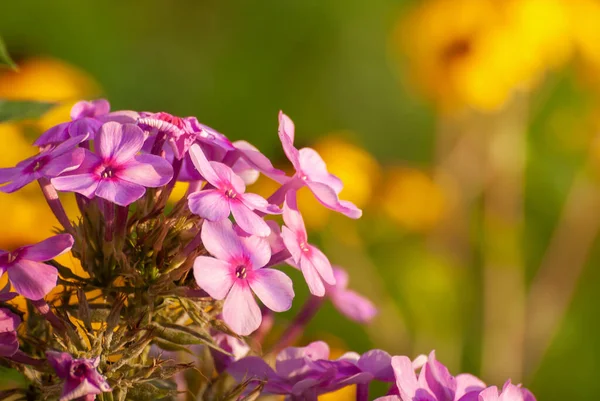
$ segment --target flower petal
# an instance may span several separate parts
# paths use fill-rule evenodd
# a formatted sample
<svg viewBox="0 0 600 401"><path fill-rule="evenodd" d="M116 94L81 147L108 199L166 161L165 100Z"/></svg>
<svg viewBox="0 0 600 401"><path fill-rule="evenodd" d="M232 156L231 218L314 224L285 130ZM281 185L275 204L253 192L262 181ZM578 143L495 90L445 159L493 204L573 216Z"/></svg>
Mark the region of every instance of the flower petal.
<svg viewBox="0 0 600 401"><path fill-rule="evenodd" d="M194 165L207 182L218 188L220 187L221 181L219 177L206 157L204 153L198 144L195 144L190 147L189 154L191 159Z"/></svg>
<svg viewBox="0 0 600 401"><path fill-rule="evenodd" d="M250 261L251 265L254 270L259 269L266 265L269 261L271 257L271 248L267 239L266 238L253 235L239 237L244 246L246 255Z"/></svg>
<svg viewBox="0 0 600 401"><path fill-rule="evenodd" d="M294 295L292 280L282 272L274 269L267 268L257 270L253 279L248 281L251 288L264 305L276 312L282 312L290 309Z"/></svg>
<svg viewBox="0 0 600 401"><path fill-rule="evenodd" d="M47 351L46 355L48 362L60 378L64 378L68 376L71 363L73 359L71 355L65 352Z"/></svg>
<svg viewBox="0 0 600 401"><path fill-rule="evenodd" d="M35 174L31 174L23 173L21 170L19 175L15 176L13 180L9 183L5 185L0 187L0 192L8 193L12 193L20 189L26 185L30 183L36 179Z"/></svg>
<svg viewBox="0 0 600 401"><path fill-rule="evenodd" d="M233 217L242 230L250 234L266 237L270 234L271 230L264 220L251 210L239 200L231 200L229 203Z"/></svg>
<svg viewBox="0 0 600 401"><path fill-rule="evenodd" d="M218 300L224 299L235 281L235 276L229 263L210 257L200 256L195 259L193 268L194 276L199 287L208 293L212 297Z"/></svg>
<svg viewBox="0 0 600 401"><path fill-rule="evenodd" d="M80 147L69 152L64 153L54 158L47 163L45 167L40 170L40 173L47 177L55 177L66 172L72 171L80 167L84 160L85 156L85 150Z"/></svg>
<svg viewBox="0 0 600 401"><path fill-rule="evenodd" d="M52 127L43 133L34 143L35 146L42 146L54 143L59 143L64 141L68 139L68 128L72 122L65 122Z"/></svg>
<svg viewBox="0 0 600 401"><path fill-rule="evenodd" d="M318 273L313 264L305 257L301 257L300 262L300 267L311 294L321 297L325 295L325 287L320 275Z"/></svg>
<svg viewBox="0 0 600 401"><path fill-rule="evenodd" d="M223 317L226 324L236 333L242 335L248 335L255 331L260 325L262 318L260 310L248 285L243 281L237 280L232 287L224 302L223 311Z"/></svg>
<svg viewBox="0 0 600 401"><path fill-rule="evenodd" d="M361 323L366 323L372 320L377 313L377 310L373 303L368 299L351 290L343 290L334 292L333 294L329 294L330 298L336 309L351 320Z"/></svg>
<svg viewBox="0 0 600 401"><path fill-rule="evenodd" d="M119 171L115 174L118 178L147 187L159 187L168 183L173 178L173 169L171 164L163 158L155 155L147 154L135 156L135 159L125 163Z"/></svg>
<svg viewBox="0 0 600 401"><path fill-rule="evenodd" d="M0 333L15 331L21 322L21 318L17 315L8 309L4 308L0 308Z"/></svg>
<svg viewBox="0 0 600 401"><path fill-rule="evenodd" d="M0 168L0 184L1 184L12 181L16 178L22 173L22 169L20 168L15 167L12 167L8 168Z"/></svg>
<svg viewBox="0 0 600 401"><path fill-rule="evenodd" d="M249 208L253 210L257 210L264 213L269 214L281 214L282 210L278 206L273 204L269 204L268 201L261 196L256 194L250 193L245 193L239 195L240 200Z"/></svg>
<svg viewBox="0 0 600 401"><path fill-rule="evenodd" d="M14 330L11 332L0 332L0 357L9 357L15 354L19 348L19 344L17 334Z"/></svg>
<svg viewBox="0 0 600 401"><path fill-rule="evenodd" d="M281 111L279 113L279 123L278 134L283 147L284 152L294 167L297 171L301 169L298 150L293 145L295 133L295 127L293 121L286 115Z"/></svg>
<svg viewBox="0 0 600 401"><path fill-rule="evenodd" d="M74 121L68 126L67 131L70 137L87 136L87 139L94 140L102 125L102 122L91 118L83 118L77 121Z"/></svg>
<svg viewBox="0 0 600 401"><path fill-rule="evenodd" d="M348 201L340 201L335 191L328 185L319 182L307 181L306 184L319 202L326 207L354 219L360 218L362 214L361 210L357 208L354 204Z"/></svg>
<svg viewBox="0 0 600 401"><path fill-rule="evenodd" d="M188 205L191 212L201 217L211 221L217 221L225 219L229 216L230 212L229 202L221 192L217 190L201 190L188 196Z"/></svg>
<svg viewBox="0 0 600 401"><path fill-rule="evenodd" d="M312 245L308 245L310 249L309 256L310 261L323 279L327 283L331 285L335 285L336 283L335 277L330 263L328 259L319 249Z"/></svg>
<svg viewBox="0 0 600 401"><path fill-rule="evenodd" d="M145 194L146 190L144 186L126 181L117 179L106 179L99 182L95 192L95 195L121 206L126 206L134 202L139 199Z"/></svg>
<svg viewBox="0 0 600 401"><path fill-rule="evenodd" d="M275 168L269 159L259 151L256 147L245 141L235 141L233 144L240 154L242 158L247 164L263 174L276 181L281 183L286 177L285 172ZM233 168L235 172L236 170L237 161ZM251 184L246 180L245 180L246 184Z"/></svg>
<svg viewBox="0 0 600 401"><path fill-rule="evenodd" d="M431 351L427 364L423 367L426 381L429 388L438 401L454 401L457 386L455 377L453 377L445 366L435 359L435 351Z"/></svg>
<svg viewBox="0 0 600 401"><path fill-rule="evenodd" d="M487 387L483 381L476 377L470 374L460 374L456 376L456 392L455 399L461 399L466 394L471 392L475 392L477 393Z"/></svg>
<svg viewBox="0 0 600 401"><path fill-rule="evenodd" d="M285 202L283 206L283 219L286 226L296 233L301 233L306 239L307 234L304 222L302 217L298 209L297 204L296 195L296 191L292 190L287 193L285 198Z"/></svg>
<svg viewBox="0 0 600 401"><path fill-rule="evenodd" d="M20 255L25 259L38 262L47 261L67 252L71 249L74 243L73 237L69 234L59 234L44 240L34 245L24 247L19 250L21 250Z"/></svg>
<svg viewBox="0 0 600 401"><path fill-rule="evenodd" d="M142 130L138 127L132 124L121 124L114 122L108 122L103 124L99 131L95 141L96 148L96 152L101 156L103 160L112 160L114 164L121 164L130 160L141 150L144 142L144 135Z"/></svg>
<svg viewBox="0 0 600 401"><path fill-rule="evenodd" d="M362 371L371 373L376 380L392 382L395 380L394 373L391 363L391 356L386 351L375 349L367 352L360 357L357 363L358 366Z"/></svg>
<svg viewBox="0 0 600 401"><path fill-rule="evenodd" d="M110 103L105 99L99 99L91 101L80 101L75 104L71 109L70 115L72 120L79 119L85 117L92 117L101 116L107 114L110 110Z"/></svg>
<svg viewBox="0 0 600 401"><path fill-rule="evenodd" d="M76 174L63 176L52 178L51 182L57 191L62 191L75 192L83 195L89 198L93 197L98 185L99 181L96 175L89 173L85 173L83 174Z"/></svg>
<svg viewBox="0 0 600 401"><path fill-rule="evenodd" d="M8 276L11 283L18 293L28 299L35 300L41 299L51 291L56 285L58 274L56 268L42 263L22 259L12 265L8 270Z"/></svg>
<svg viewBox="0 0 600 401"><path fill-rule="evenodd" d="M302 253L303 253L298 243L296 235L287 227L283 226L282 228L281 237L284 243L285 247L289 252L291 256L295 263L300 263Z"/></svg>
<svg viewBox="0 0 600 401"><path fill-rule="evenodd" d="M396 385L403 400L412 400L417 394L420 396L419 400L428 401L437 401L434 397L425 390L420 389L415 373L413 369L412 362L407 356L394 356L391 363L393 368L396 381Z"/></svg>
<svg viewBox="0 0 600 401"><path fill-rule="evenodd" d="M201 238L204 246L210 254L223 261L229 261L237 259L243 255L245 250L238 236L234 230L231 222L227 218L216 222L206 221L204 222L202 227Z"/></svg>
<svg viewBox="0 0 600 401"><path fill-rule="evenodd" d="M299 150L299 158L302 172L311 180L325 184L334 190L336 194L339 194L343 188L343 183L338 177L328 172L326 164L317 151L311 148L303 148Z"/></svg>
<svg viewBox="0 0 600 401"><path fill-rule="evenodd" d="M480 392L478 396L479 400L484 401L498 401L499 397L498 393L498 389L496 386L492 386L487 388Z"/></svg>

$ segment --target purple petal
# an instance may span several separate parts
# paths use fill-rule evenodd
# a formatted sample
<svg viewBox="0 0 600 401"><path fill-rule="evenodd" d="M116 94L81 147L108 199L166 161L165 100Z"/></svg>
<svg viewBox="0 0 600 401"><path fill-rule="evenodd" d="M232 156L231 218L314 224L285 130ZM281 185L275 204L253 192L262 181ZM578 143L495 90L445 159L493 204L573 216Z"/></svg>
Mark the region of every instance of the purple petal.
<svg viewBox="0 0 600 401"><path fill-rule="evenodd" d="M391 363L391 357L386 351L376 349L367 352L360 357L357 363L358 366L362 371L371 373L375 379L381 381L392 382L395 380L394 373Z"/></svg>
<svg viewBox="0 0 600 401"><path fill-rule="evenodd" d="M301 233L303 237L307 237L307 233L303 219L297 207L296 198L296 191L289 191L286 195L284 204L283 209L283 219L287 227L291 229L294 233Z"/></svg>
<svg viewBox="0 0 600 401"><path fill-rule="evenodd" d="M134 202L139 199L145 194L146 190L144 186L130 182L117 179L104 179L99 182L95 192L95 195L121 206L126 206Z"/></svg>
<svg viewBox="0 0 600 401"><path fill-rule="evenodd" d="M50 260L70 250L74 243L73 237L69 234L59 234L44 240L34 245L24 247L20 249L20 255L25 259L37 262L41 262Z"/></svg>
<svg viewBox="0 0 600 401"><path fill-rule="evenodd" d="M86 378L82 381L77 380L67 379L64 385L60 400L58 401L66 401L86 399L82 397L90 395L95 395L104 392L103 390L99 388L96 384L92 383ZM92 400L94 398L88 398L88 400Z"/></svg>
<svg viewBox="0 0 600 401"><path fill-rule="evenodd" d="M219 188L221 181L219 177L207 159L199 145L195 144L189 149L189 154L193 163L196 168L205 179L208 182L214 186Z"/></svg>
<svg viewBox="0 0 600 401"><path fill-rule="evenodd" d="M243 180L237 175L233 171L230 167L222 163L211 161L210 164L216 174L219 178L219 187L231 187L239 194L243 194L246 188Z"/></svg>
<svg viewBox="0 0 600 401"><path fill-rule="evenodd" d="M338 266L332 266L333 271L336 282L335 287L336 290L346 289L348 285L349 280L349 276L346 270Z"/></svg>
<svg viewBox="0 0 600 401"><path fill-rule="evenodd" d="M519 387L514 385L508 381L504 386L500 395L497 401L524 401L524 395L522 389Z"/></svg>
<svg viewBox="0 0 600 401"><path fill-rule="evenodd" d="M72 171L80 167L84 160L85 156L85 152L83 148L78 148L58 156L48 162L44 168L40 172L46 177L56 177L66 172Z"/></svg>
<svg viewBox="0 0 600 401"><path fill-rule="evenodd" d="M237 259L243 256L245 250L238 236L233 229L232 224L227 218L216 222L206 221L203 223L201 235L203 244L210 254L223 261L229 261Z"/></svg>
<svg viewBox="0 0 600 401"><path fill-rule="evenodd" d="M35 300L40 300L52 290L56 285L58 275L55 267L41 263L22 259L13 264L8 270L8 276L11 283L18 293L28 299Z"/></svg>
<svg viewBox="0 0 600 401"><path fill-rule="evenodd" d="M332 210L336 211L354 219L360 218L362 214L362 211L349 201L340 201L337 194L335 192L330 186L319 182L307 181L306 184L319 202L326 207Z"/></svg>
<svg viewBox="0 0 600 401"><path fill-rule="evenodd" d="M496 386L492 386L485 389L479 393L478 397L480 401L497 401L499 400L498 389Z"/></svg>
<svg viewBox="0 0 600 401"><path fill-rule="evenodd" d="M266 238L253 235L248 235L246 236L240 236L240 240L241 240L245 249L245 253L250 261L251 265L254 270L260 269L268 263L271 257L271 248Z"/></svg>
<svg viewBox="0 0 600 401"><path fill-rule="evenodd" d="M227 199L219 190L201 190L188 196L188 205L191 212L201 217L211 221L217 221L225 219L230 215L230 207Z"/></svg>
<svg viewBox="0 0 600 401"><path fill-rule="evenodd" d="M267 238L268 241L271 248L271 254L273 255L286 249L286 247L281 234L281 228L277 222L273 220L265 221L269 226L271 230L271 234Z"/></svg>
<svg viewBox="0 0 600 401"><path fill-rule="evenodd" d="M298 243L296 235L287 227L285 225L282 229L281 237L287 250L288 250L291 256L295 263L300 263L301 257L303 252Z"/></svg>
<svg viewBox="0 0 600 401"><path fill-rule="evenodd" d="M93 101L81 101L76 103L71 109L70 115L72 120L79 119L85 117L94 117L101 116L107 114L110 110L110 105L108 101L104 99L98 99Z"/></svg>
<svg viewBox="0 0 600 401"><path fill-rule="evenodd" d="M12 193L20 189L26 185L30 183L36 179L36 174L28 174L21 171L21 173L14 178L14 180L6 185L0 187L0 192L8 193Z"/></svg>
<svg viewBox="0 0 600 401"><path fill-rule="evenodd" d="M325 295L325 287L320 275L319 274L312 263L306 258L302 257L300 260L300 267L311 294L321 297Z"/></svg>
<svg viewBox="0 0 600 401"><path fill-rule="evenodd" d="M251 378L256 378L262 380L274 381L279 378L273 369L260 357L250 356L233 363L226 371L239 383Z"/></svg>
<svg viewBox="0 0 600 401"><path fill-rule="evenodd" d="M377 398L373 401L402 401L401 398L396 395L387 395L389 396L385 396Z"/></svg>
<svg viewBox="0 0 600 401"><path fill-rule="evenodd" d="M15 331L18 326L19 326L21 322L21 318L16 314L5 308L0 308L0 333L9 332Z"/></svg>
<svg viewBox="0 0 600 401"><path fill-rule="evenodd" d="M325 282L331 285L335 285L336 283L332 268L330 263L327 257L317 248L311 245L308 245L310 251L308 254L308 258Z"/></svg>
<svg viewBox="0 0 600 401"><path fill-rule="evenodd" d="M371 301L355 292L351 290L342 290L329 295L330 298L335 307L345 316L354 321L361 323L367 323L372 320L377 313L377 309Z"/></svg>
<svg viewBox="0 0 600 401"><path fill-rule="evenodd" d="M260 325L262 318L260 310L248 285L238 280L235 282L225 300L223 308L223 317L226 324L236 333L242 335L248 335L255 331Z"/></svg>
<svg viewBox="0 0 600 401"><path fill-rule="evenodd" d="M271 230L264 220L240 201L238 200L233 200L229 202L232 214L236 222L245 232L263 237L267 237L270 233Z"/></svg>
<svg viewBox="0 0 600 401"><path fill-rule="evenodd" d="M0 357L9 357L15 354L19 348L19 344L18 340L17 333L13 331L14 332L0 332Z"/></svg>
<svg viewBox="0 0 600 401"><path fill-rule="evenodd" d="M61 191L76 192L90 198L92 198L98 186L99 181L96 175L89 173L78 174L63 176L52 178L51 182L57 191Z"/></svg>
<svg viewBox="0 0 600 401"><path fill-rule="evenodd" d="M279 117L279 123L278 134L283 147L284 152L296 170L300 170L300 166L299 153L297 149L293 146L295 132L295 128L294 124L290 118L281 111L280 110Z"/></svg>
<svg viewBox="0 0 600 401"><path fill-rule="evenodd" d="M407 357L403 356L394 356L392 359L392 365L396 381L396 385L403 400L412 400L417 394L418 390L421 390L418 383L415 373L413 369L411 360ZM423 401L437 401L433 396L425 391L420 391L419 395Z"/></svg>
<svg viewBox="0 0 600 401"><path fill-rule="evenodd" d="M22 169L20 168L15 167L12 167L8 168L0 168L0 184L1 184L12 181L20 175L22 174Z"/></svg>
<svg viewBox="0 0 600 401"><path fill-rule="evenodd" d="M269 204L268 201L259 195L251 193L245 193L240 195L239 196L240 200L248 207L253 210L257 210L264 213L277 215L282 213L282 211L277 205Z"/></svg>
<svg viewBox="0 0 600 401"><path fill-rule="evenodd" d="M108 122L103 124L97 135L95 143L97 152L103 160L110 160L117 165L124 163L130 160L141 150L145 138L142 130L138 127L132 124L121 124L114 122Z"/></svg>
<svg viewBox="0 0 600 401"><path fill-rule="evenodd" d="M46 355L48 362L52 367L56 373L60 378L64 378L68 377L72 360L73 360L72 356L68 353L64 352L48 351L47 350Z"/></svg>
<svg viewBox="0 0 600 401"><path fill-rule="evenodd" d="M454 401L457 385L456 380L449 372L445 366L435 359L435 351L432 351L429 356L428 363L423 367L427 384L431 391L438 401Z"/></svg>
<svg viewBox="0 0 600 401"><path fill-rule="evenodd" d="M117 177L127 181L148 187L159 187L165 185L172 179L173 173L173 169L170 163L161 157L149 154L135 156L135 159L130 161L123 165L121 169L116 174Z"/></svg>
<svg viewBox="0 0 600 401"><path fill-rule="evenodd" d="M291 279L281 271L267 268L255 271L255 276L253 280L249 280L249 284L252 290L262 302L266 306L270 309L276 312L282 312L290 309L294 296L293 285Z"/></svg>
<svg viewBox="0 0 600 401"><path fill-rule="evenodd" d="M460 374L456 376L456 392L455 399L460 399L466 394L472 392L478 392L486 388L486 384L478 378L470 374Z"/></svg>
<svg viewBox="0 0 600 401"><path fill-rule="evenodd" d="M34 143L35 146L42 146L54 143L59 143L64 141L69 138L68 129L72 122L66 122L55 126L49 129L42 134Z"/></svg>
<svg viewBox="0 0 600 401"><path fill-rule="evenodd" d="M87 136L87 139L94 140L102 125L102 122L91 118L84 118L73 122L68 126L67 131L70 137Z"/></svg>
<svg viewBox="0 0 600 401"><path fill-rule="evenodd" d="M304 148L299 150L299 158L302 172L311 180L325 184L334 190L335 194L339 194L343 188L343 183L338 177L328 172L326 164L321 157L318 152L311 148Z"/></svg>
<svg viewBox="0 0 600 401"><path fill-rule="evenodd" d="M281 183L286 177L285 172L275 168L272 164L270 160L251 144L245 141L235 141L234 145L241 155L242 159L255 169L274 180ZM236 165L232 166L235 170Z"/></svg>
<svg viewBox="0 0 600 401"><path fill-rule="evenodd" d="M210 257L200 256L195 259L193 270L196 281L199 287L206 291L210 296L218 300L224 299L235 281L235 275L229 263Z"/></svg>
<svg viewBox="0 0 600 401"><path fill-rule="evenodd" d="M126 110L118 111L109 113L103 116L97 116L97 120L104 122L110 122L108 121L117 122L123 124L132 124L136 123L136 122L139 117L139 113L134 111Z"/></svg>

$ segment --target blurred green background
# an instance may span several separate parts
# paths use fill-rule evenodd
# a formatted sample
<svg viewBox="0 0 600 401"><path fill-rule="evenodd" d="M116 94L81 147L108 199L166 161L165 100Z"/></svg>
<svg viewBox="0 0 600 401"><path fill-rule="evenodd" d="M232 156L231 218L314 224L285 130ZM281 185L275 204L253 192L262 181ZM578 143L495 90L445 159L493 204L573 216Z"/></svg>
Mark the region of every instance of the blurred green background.
<svg viewBox="0 0 600 401"><path fill-rule="evenodd" d="M0 98L50 100L62 104L38 121L0 125L0 165L12 165L34 150L27 146L31 136L68 117L69 107L79 98L107 97L114 109L165 111L178 115L192 115L234 139L247 139L276 161L285 163L277 136L277 112L281 109L295 121L297 143L319 149L332 171L342 177L347 185L342 195L365 209L364 218L357 222L331 215L305 200L302 208L313 231L312 240L321 246L333 262L350 270L352 287L372 298L381 308L379 316L366 328L345 320L328 304L306 332L303 341L326 338L338 352L376 347L413 356L435 349L454 374L467 370L498 386L508 377L531 388L540 400L598 400L600 382L594 378L600 354L600 269L600 246L595 242L600 225L600 150L597 137L600 54L600 3L594 0L487 0L257 1L93 1L4 1L0 15L0 33L20 67L20 73L0 72ZM43 237L55 225L33 187L19 195L0 196L0 208L11 211L0 234L0 249ZM296 311L306 296L306 288L297 288ZM268 194L269 184L261 181L256 185ZM330 397L344 400L347 391ZM293 315L281 315L282 324Z"/></svg>

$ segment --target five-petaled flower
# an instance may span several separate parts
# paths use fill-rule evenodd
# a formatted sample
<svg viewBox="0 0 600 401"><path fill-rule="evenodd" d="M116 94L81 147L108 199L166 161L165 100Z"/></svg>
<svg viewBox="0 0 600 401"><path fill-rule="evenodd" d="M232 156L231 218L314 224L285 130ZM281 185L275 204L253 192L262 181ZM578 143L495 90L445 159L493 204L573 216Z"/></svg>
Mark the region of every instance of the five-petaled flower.
<svg viewBox="0 0 600 401"><path fill-rule="evenodd" d="M68 401L77 399L86 400L94 400L96 395L113 390L106 380L97 370L100 361L99 357L88 359L83 358L75 359L68 353L63 352L47 351L46 355L49 363L55 371L58 377L65 380L62 392L59 401Z"/></svg>
<svg viewBox="0 0 600 401"><path fill-rule="evenodd" d="M22 247L10 252L4 251L0 251L0 276L7 272L10 282L18 293L31 300L40 300L52 290L56 285L58 275L56 268L47 264L41 263L52 259L70 250L73 245L74 241L72 236L68 234L59 234L36 244Z"/></svg>
<svg viewBox="0 0 600 401"><path fill-rule="evenodd" d="M281 210L275 205L271 205L265 199L258 195L250 193L245 193L246 186L242 178L235 174L231 168L222 163L208 161L201 149L197 144L190 149L190 154L194 164L205 179L215 189L204 189L188 196L188 205L192 212L210 221L216 222L225 219L232 214L240 228L248 233L265 237L269 235L271 230L267 224L255 211L271 214L280 214Z"/></svg>
<svg viewBox="0 0 600 401"><path fill-rule="evenodd" d="M201 235L204 246L214 258L203 256L197 257L194 263L194 276L198 285L212 297L218 300L225 299L223 310L224 321L238 334L247 335L255 331L261 323L262 315L253 293L258 297L267 308L277 312L288 310L291 306L294 295L291 279L280 271L263 267L269 262L271 251L268 242L257 236L240 237L236 234L230 221L226 219L216 222L204 221Z"/></svg>
<svg viewBox="0 0 600 401"><path fill-rule="evenodd" d="M283 217L285 225L282 229L282 238L287 249L290 253L293 264L301 270L312 294L317 296L321 296L325 295L325 283L334 286L336 282L331 265L328 259L318 248L308 243L308 236L303 219L297 207L296 200L296 192L292 190L287 193L283 209Z"/></svg>
<svg viewBox="0 0 600 401"><path fill-rule="evenodd" d="M96 154L86 150L84 161L79 168L69 174L52 179L52 183L57 190L77 192L89 198L97 196L121 206L127 206L143 196L147 187L159 187L169 182L173 175L173 169L170 163L159 156L146 154L138 154L144 143L145 137L142 130L135 125L112 122L104 123L97 135L95 142Z"/></svg>

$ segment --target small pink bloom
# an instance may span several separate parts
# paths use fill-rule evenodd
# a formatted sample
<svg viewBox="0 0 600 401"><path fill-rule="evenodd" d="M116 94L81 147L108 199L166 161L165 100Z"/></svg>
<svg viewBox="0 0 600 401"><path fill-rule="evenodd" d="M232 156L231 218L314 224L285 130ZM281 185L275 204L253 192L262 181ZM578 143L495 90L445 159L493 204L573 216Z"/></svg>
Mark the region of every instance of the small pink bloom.
<svg viewBox="0 0 600 401"><path fill-rule="evenodd" d="M498 392L498 388L494 386L487 388L479 393L477 401L536 401L534 395L528 390L520 386L513 385L509 379L503 387L501 393Z"/></svg>
<svg viewBox="0 0 600 401"><path fill-rule="evenodd" d="M143 145L145 137L141 129L134 125L109 122L104 124L98 133L95 143L95 153L86 150L84 161L79 168L69 174L52 179L52 183L57 190L77 192L89 198L97 196L121 206L127 206L143 196L147 187L159 187L169 182L173 174L173 169L170 163L158 156L145 154L138 154Z"/></svg>
<svg viewBox="0 0 600 401"><path fill-rule="evenodd" d="M70 250L73 245L74 241L72 236L68 234L60 234L49 238L37 244L19 248L11 252L0 251L0 276L7 272L10 282L18 293L31 300L40 300L46 295L56 286L57 278L57 271L55 267L40 262L48 261Z"/></svg>
<svg viewBox="0 0 600 401"><path fill-rule="evenodd" d="M270 204L263 198L258 195L244 192L246 188L242 178L235 174L231 168L221 163L208 161L201 149L198 145L193 145L190 152L193 163L208 183L212 185L215 189L205 189L191 194L188 198L188 205L192 212L210 221L216 222L225 219L232 214L240 228L248 233L264 237L269 235L271 230L267 224L255 211L272 214L277 214L281 213L278 207Z"/></svg>
<svg viewBox="0 0 600 401"><path fill-rule="evenodd" d="M329 209L339 212L351 218L358 218L362 215L362 211L349 201L340 200L338 196L343 187L342 181L334 175L328 172L326 164L320 156L314 149L308 148L303 148L299 150L294 147L294 135L295 128L291 119L280 111L279 116L279 136L282 143L285 154L292 164L296 172L293 179L308 187L319 202Z"/></svg>
<svg viewBox="0 0 600 401"><path fill-rule="evenodd" d="M316 247L308 243L307 232L301 215L296 204L296 192L293 190L287 193L283 209L283 217L285 225L282 229L282 238L287 249L290 253L293 261L301 270L312 294L317 296L321 296L325 295L325 283L335 286L336 282L331 265L327 257Z"/></svg>
<svg viewBox="0 0 600 401"><path fill-rule="evenodd" d="M290 309L294 293L291 279L277 269L263 268L269 261L271 254L268 242L256 236L240 237L236 234L230 221L226 219L216 222L204 221L201 235L204 246L213 257L199 256L194 263L194 276L198 285L212 297L218 300L225 299L223 310L224 321L239 335L248 335L258 328L262 319L261 311L254 297L253 292L266 307L276 312L281 312Z"/></svg>
<svg viewBox="0 0 600 401"><path fill-rule="evenodd" d="M19 347L19 344L16 331L21 322L21 318L6 308L0 308L0 357L9 357L14 355L17 351Z"/></svg>
<svg viewBox="0 0 600 401"><path fill-rule="evenodd" d="M326 285L326 294L332 302L337 310L350 319L360 323L368 323L377 313L377 309L371 301L352 290L347 289L349 278L348 273L340 267L334 266L333 269L336 285Z"/></svg>
<svg viewBox="0 0 600 401"><path fill-rule="evenodd" d="M74 359L70 354L52 351L47 351L46 355L49 363L55 371L58 377L65 380L62 392L59 401L67 401L79 399L90 400L95 399L95 395L112 390L104 377L97 370L100 360L99 356L93 359Z"/></svg>

